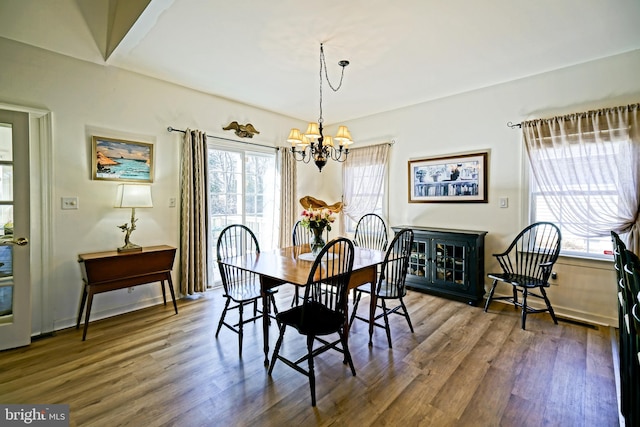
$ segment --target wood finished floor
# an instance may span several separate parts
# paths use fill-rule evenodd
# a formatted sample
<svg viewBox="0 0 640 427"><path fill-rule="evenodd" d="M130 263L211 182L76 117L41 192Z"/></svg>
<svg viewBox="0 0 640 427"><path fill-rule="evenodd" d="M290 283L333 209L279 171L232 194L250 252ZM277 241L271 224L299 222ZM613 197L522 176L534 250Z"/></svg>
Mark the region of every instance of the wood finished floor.
<svg viewBox="0 0 640 427"><path fill-rule="evenodd" d="M317 408L311 407L307 378L278 362L270 378L264 366L260 324L247 325L242 361L237 358L237 336L224 327L218 339L213 336L224 301L219 291L212 291L200 300L180 300L178 316L171 306L157 306L90 324L86 342L81 341L82 330L65 330L20 349L0 352L0 403L70 404L71 426L269 426L310 425L363 426L618 426L616 394L609 328L591 328L562 322L556 327L547 314L529 316L526 331L521 331L519 314L511 307L496 302L488 313L465 304L411 291L406 300L416 332L412 335L402 317L392 318L393 349L388 349L383 329L375 330L373 348L367 345L367 325L357 320L350 333L350 346L357 374L354 378L338 353L330 351L316 358ZM304 350L304 339L289 329L282 349L289 354ZM280 309L287 307L293 293L284 287L276 296ZM274 323L271 329L271 351L278 333Z"/></svg>

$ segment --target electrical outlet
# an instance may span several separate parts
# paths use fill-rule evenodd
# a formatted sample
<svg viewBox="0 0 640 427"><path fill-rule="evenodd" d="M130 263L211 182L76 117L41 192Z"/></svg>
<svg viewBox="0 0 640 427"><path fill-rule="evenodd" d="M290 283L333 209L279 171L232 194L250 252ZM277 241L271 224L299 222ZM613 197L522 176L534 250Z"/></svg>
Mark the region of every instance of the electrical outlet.
<svg viewBox="0 0 640 427"><path fill-rule="evenodd" d="M499 204L500 208L508 208L508 198L506 197L502 197L500 198L499 199Z"/></svg>
<svg viewBox="0 0 640 427"><path fill-rule="evenodd" d="M129 287L128 289L128 293L132 293L134 289L134 287Z"/></svg>
<svg viewBox="0 0 640 427"><path fill-rule="evenodd" d="M169 201L169 207L172 208L176 207L176 198L170 198Z"/></svg>
<svg viewBox="0 0 640 427"><path fill-rule="evenodd" d="M62 197L61 200L61 209L66 210L77 210L79 207L78 197Z"/></svg>

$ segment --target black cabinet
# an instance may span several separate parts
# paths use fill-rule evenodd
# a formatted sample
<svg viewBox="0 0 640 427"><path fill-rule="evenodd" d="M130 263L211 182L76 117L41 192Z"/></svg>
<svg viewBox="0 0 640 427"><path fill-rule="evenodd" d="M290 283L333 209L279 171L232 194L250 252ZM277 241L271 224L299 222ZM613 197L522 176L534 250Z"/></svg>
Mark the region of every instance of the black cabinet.
<svg viewBox="0 0 640 427"><path fill-rule="evenodd" d="M484 237L487 232L483 231L462 230L409 226L397 226L392 228L396 233L403 228L411 228L414 232L414 242L407 274L406 285L410 288L466 302L475 305L482 300L484 293Z"/></svg>

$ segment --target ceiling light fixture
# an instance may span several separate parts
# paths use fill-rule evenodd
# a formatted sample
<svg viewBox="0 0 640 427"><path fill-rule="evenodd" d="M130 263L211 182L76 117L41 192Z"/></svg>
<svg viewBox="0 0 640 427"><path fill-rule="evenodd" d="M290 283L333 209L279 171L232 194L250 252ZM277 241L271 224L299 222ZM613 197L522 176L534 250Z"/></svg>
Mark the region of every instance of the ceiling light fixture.
<svg viewBox="0 0 640 427"><path fill-rule="evenodd" d="M345 66L349 65L349 61L345 60L338 61L338 65L342 66L342 71L339 84L335 89L329 80L327 70L322 42L320 48L320 95L319 99L320 115L317 123L310 122L305 133L303 135L298 128L292 128L286 142L292 143L291 152L295 160L309 163L312 158L320 172L329 159L340 162L344 162L348 155L349 150L348 146L353 142L349 131L346 126L339 126L338 131L335 137L327 136L323 135L322 92L323 72L329 86L336 93L341 87L343 79ZM338 142L338 148L334 144L334 140Z"/></svg>

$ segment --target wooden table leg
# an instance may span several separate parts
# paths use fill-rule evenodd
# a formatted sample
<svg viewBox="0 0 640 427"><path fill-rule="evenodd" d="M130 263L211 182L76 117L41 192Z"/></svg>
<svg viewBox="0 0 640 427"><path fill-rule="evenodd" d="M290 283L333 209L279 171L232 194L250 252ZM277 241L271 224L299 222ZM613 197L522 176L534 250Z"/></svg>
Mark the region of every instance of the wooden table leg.
<svg viewBox="0 0 640 427"><path fill-rule="evenodd" d="M369 267L362 269L352 273L349 283L349 289L354 289L363 284L370 283L372 289L374 292L377 281L377 266L374 265ZM373 326L372 319L375 314L376 302L375 296L372 293L370 300L370 334L372 334ZM349 327L349 314L347 309L346 314L344 330L348 333L345 334L345 339L348 344L349 333L348 335Z"/></svg>
<svg viewBox="0 0 640 427"><path fill-rule="evenodd" d="M94 296L93 292L89 288L88 297L85 319L82 341L85 341L90 317L90 313L92 305L93 296Z"/></svg>
<svg viewBox="0 0 640 427"><path fill-rule="evenodd" d="M76 329L79 329L80 324L82 315L87 298L87 286L85 283L83 286L83 296L82 294L78 315L77 320Z"/></svg>
<svg viewBox="0 0 640 427"><path fill-rule="evenodd" d="M167 275L167 280L172 299L175 312L175 314L178 314L178 310L175 295L175 293L170 272L168 272ZM163 292L164 290L164 283L163 285ZM165 299L165 303L166 305L166 301Z"/></svg>
<svg viewBox="0 0 640 427"><path fill-rule="evenodd" d="M264 362L264 366L267 367L269 366L269 360L268 356L269 348L269 321L268 310L270 302L268 295L266 291L271 288L271 281L267 278L263 276L260 276L262 303L263 340Z"/></svg>

